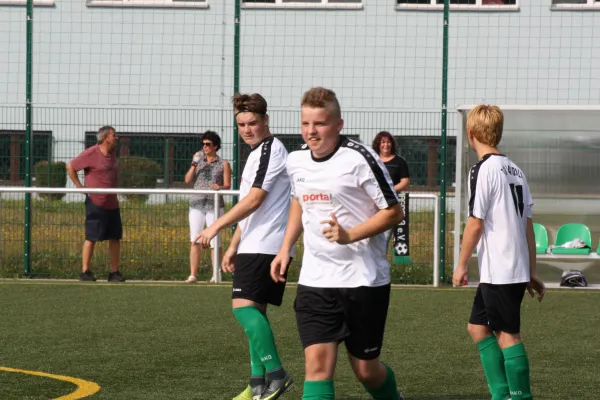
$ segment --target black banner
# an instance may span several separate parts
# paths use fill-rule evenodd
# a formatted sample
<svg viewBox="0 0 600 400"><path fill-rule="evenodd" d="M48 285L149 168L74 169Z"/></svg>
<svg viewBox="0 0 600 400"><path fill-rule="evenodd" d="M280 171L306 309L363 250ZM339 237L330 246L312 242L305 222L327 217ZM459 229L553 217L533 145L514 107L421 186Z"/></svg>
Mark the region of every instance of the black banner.
<svg viewBox="0 0 600 400"><path fill-rule="evenodd" d="M409 193L402 193L398 195L399 199L404 215L404 219L401 223L397 225L393 233L394 253L395 256L410 256L409 245Z"/></svg>

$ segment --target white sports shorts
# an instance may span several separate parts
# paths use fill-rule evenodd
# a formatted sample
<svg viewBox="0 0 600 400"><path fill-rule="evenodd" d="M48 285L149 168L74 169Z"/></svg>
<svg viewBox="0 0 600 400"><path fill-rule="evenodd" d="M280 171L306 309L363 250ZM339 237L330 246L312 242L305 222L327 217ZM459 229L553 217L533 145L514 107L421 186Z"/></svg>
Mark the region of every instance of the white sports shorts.
<svg viewBox="0 0 600 400"><path fill-rule="evenodd" d="M206 225L207 227L211 225L216 219L213 211L201 210L190 208L189 211L190 237L190 242L193 242L196 236L204 230ZM211 240L211 248L215 248L216 237ZM220 209L217 218L224 213L224 209Z"/></svg>

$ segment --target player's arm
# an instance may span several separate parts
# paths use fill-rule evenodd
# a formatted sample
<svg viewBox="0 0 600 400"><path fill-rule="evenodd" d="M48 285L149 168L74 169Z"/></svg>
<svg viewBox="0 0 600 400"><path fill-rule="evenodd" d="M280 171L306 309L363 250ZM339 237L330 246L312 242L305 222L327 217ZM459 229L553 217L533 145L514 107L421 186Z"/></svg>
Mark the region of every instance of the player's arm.
<svg viewBox="0 0 600 400"><path fill-rule="evenodd" d="M216 220L210 227L215 229L215 233L230 225L234 224L244 219L250 215L260 207L267 195L265 190L253 187L249 191L248 195L239 202L228 212Z"/></svg>
<svg viewBox="0 0 600 400"><path fill-rule="evenodd" d="M470 216L467 221L463 234L461 248L458 265L467 265L469 260L472 256L473 252L479 241L484 231L484 222L483 220L473 216Z"/></svg>
<svg viewBox="0 0 600 400"><path fill-rule="evenodd" d="M493 188L498 185L497 180L493 173L483 167L478 172L470 171L469 176L476 173L476 181L469 180L469 216L464 230L458 262L453 275L453 286L460 286L464 284L467 271L468 262L472 256L474 250L484 232L485 227L484 222L488 210L490 206Z"/></svg>
<svg viewBox="0 0 600 400"><path fill-rule="evenodd" d="M293 245L294 246L303 230L302 221L302 208L296 197L293 197L291 202L287 225L282 244L279 252L273 260L271 264L271 277L276 282L283 282L286 280L285 275L287 271L290 260L290 253Z"/></svg>
<svg viewBox="0 0 600 400"><path fill-rule="evenodd" d="M237 225L234 233L231 239L230 244L228 248L228 251L232 251L236 253L238 248L241 241L242 230L240 226L241 225Z"/></svg>
<svg viewBox="0 0 600 400"><path fill-rule="evenodd" d="M399 223L405 218L400 204L396 203L395 205L380 210L374 215L362 223L347 230L340 229L337 219L334 214L331 214L332 220L328 221L322 221L322 223L328 223L331 228L326 228L322 231L330 241L335 241L341 244L347 244L356 242L371 237L388 230Z"/></svg>
<svg viewBox="0 0 600 400"><path fill-rule="evenodd" d="M280 249L280 253L289 254L293 246L294 246L303 230L302 219L302 207L296 197L293 197L291 201L289 214L288 217L288 221L281 248Z"/></svg>
<svg viewBox="0 0 600 400"><path fill-rule="evenodd" d="M535 236L533 226L533 222L531 218L527 218L526 235L529 254L530 276L536 276L536 249Z"/></svg>
<svg viewBox="0 0 600 400"><path fill-rule="evenodd" d="M67 172L71 180L76 188L82 188L83 186L77 174L77 172L69 162L66 167Z"/></svg>
<svg viewBox="0 0 600 400"><path fill-rule="evenodd" d="M196 152L193 156L193 159L190 168L186 174L184 178L185 184L189 184L193 183L194 179L196 176L198 162L200 161L200 152Z"/></svg>
<svg viewBox="0 0 600 400"><path fill-rule="evenodd" d="M223 184L224 185L220 186L220 190L227 190L231 188L231 176L232 170L231 172L231 167L228 161L224 161L223 166L224 171L223 172Z"/></svg>

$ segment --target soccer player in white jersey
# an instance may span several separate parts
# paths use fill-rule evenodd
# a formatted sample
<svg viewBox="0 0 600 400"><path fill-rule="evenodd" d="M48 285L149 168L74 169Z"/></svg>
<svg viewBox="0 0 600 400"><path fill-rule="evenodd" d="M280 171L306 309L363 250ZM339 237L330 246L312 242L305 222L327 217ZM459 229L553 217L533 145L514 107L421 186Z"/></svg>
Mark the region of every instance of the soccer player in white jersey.
<svg viewBox="0 0 600 400"><path fill-rule="evenodd" d="M236 94L233 98L233 106L240 135L246 144L250 145L251 151L242 174L239 202L228 212L197 236L196 240L205 248L210 247L210 242L224 227L239 222L228 249L223 255L222 268L224 272L234 272L233 279L232 306L234 315L244 329L248 338L251 367L251 376L249 386L233 400L275 400L293 387L293 381L283 368L276 346L272 330L266 315L267 304L281 306L286 282L273 282L270 277L270 265L281 246L289 212L291 186L285 167L288 154L283 144L270 134L266 100L259 94ZM289 262L294 251L291 247L288 253Z"/></svg>
<svg viewBox="0 0 600 400"><path fill-rule="evenodd" d="M480 160L470 169L468 186L469 192L469 216L464 232L460 256L453 278L453 286L461 286L465 281L468 261L477 245L480 282L474 300L467 330L478 348L490 392L493 400L519 400L532 399L528 357L520 336L520 308L526 289L533 298L536 291L540 302L545 294L544 284L536 275L535 240L532 219L533 202L525 176L521 169L497 149L502 136L504 116L498 106L479 105L470 112L467 121L468 141Z"/></svg>
<svg viewBox="0 0 600 400"><path fill-rule="evenodd" d="M292 200L287 228L281 250L270 267L273 281L284 282L289 264L289 252L304 230L304 251L297 294L294 305L299 333L305 354L305 378L303 400L333 400L335 396L333 378L337 359L339 343L344 342L356 377L374 399L389 400L403 399L398 391L394 371L378 359L382 348L390 294L390 266L386 255L387 245L385 232L402 221L404 217L389 174L376 153L372 149L340 135L343 125L339 103L334 92L324 88L312 88L303 95L301 109L302 137L306 144L300 150L289 153L287 169L292 185Z"/></svg>

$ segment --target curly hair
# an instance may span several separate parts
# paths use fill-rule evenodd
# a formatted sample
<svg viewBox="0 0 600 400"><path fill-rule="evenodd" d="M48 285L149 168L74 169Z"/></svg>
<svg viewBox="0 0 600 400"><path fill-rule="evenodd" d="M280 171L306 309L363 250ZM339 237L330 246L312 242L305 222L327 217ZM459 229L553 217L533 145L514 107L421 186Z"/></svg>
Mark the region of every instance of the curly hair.
<svg viewBox="0 0 600 400"><path fill-rule="evenodd" d="M216 132L210 130L206 130L201 137L201 141L207 140L211 141L216 148L216 152L217 151L221 148L221 140L219 136Z"/></svg>

